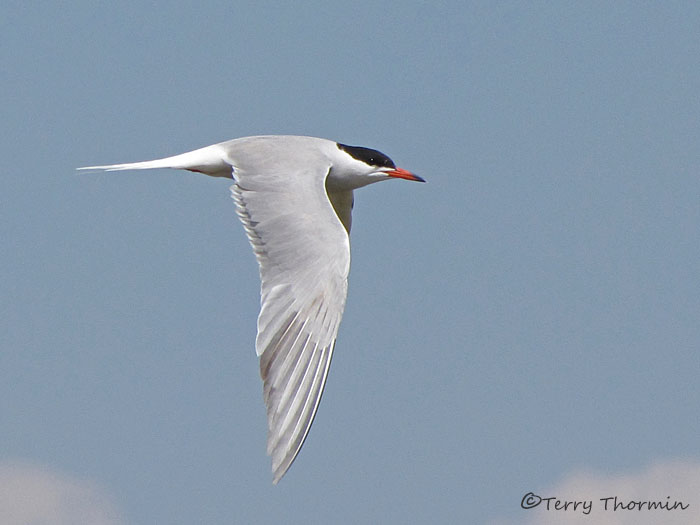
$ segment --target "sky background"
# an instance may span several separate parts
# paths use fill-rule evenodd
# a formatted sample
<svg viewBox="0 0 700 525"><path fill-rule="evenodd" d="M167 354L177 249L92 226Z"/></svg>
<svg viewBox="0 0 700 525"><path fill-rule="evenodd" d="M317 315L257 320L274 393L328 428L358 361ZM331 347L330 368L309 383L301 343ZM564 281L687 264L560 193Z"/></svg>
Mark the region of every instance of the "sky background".
<svg viewBox="0 0 700 525"><path fill-rule="evenodd" d="M594 523L659 523L659 513L605 512L599 499L615 495L625 500L685 501L689 509L663 513L664 523L699 523L700 515L700 5L694 2L230 2L9 2L0 6L0 154L0 522L109 525L265 523L575 523L581 512L520 508L525 493L571 500L594 499ZM75 167L169 156L238 136L298 133L376 148L429 181L424 185L395 180L356 191L349 297L322 403L305 445L286 477L274 487L265 450L266 422L254 343L259 300L258 270L224 180L183 172L75 173Z"/></svg>

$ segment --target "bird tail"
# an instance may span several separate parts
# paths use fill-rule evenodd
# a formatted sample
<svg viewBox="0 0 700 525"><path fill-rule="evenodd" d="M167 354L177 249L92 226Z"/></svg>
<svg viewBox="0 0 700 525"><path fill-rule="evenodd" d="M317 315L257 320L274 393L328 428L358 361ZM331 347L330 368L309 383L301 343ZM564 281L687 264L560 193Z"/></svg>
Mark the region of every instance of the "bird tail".
<svg viewBox="0 0 700 525"><path fill-rule="evenodd" d="M182 169L206 174L211 176L232 178L232 164L226 159L225 150L217 144L181 154L165 158L140 162L93 166L76 168L80 170L98 170L111 171L134 170L163 168Z"/></svg>

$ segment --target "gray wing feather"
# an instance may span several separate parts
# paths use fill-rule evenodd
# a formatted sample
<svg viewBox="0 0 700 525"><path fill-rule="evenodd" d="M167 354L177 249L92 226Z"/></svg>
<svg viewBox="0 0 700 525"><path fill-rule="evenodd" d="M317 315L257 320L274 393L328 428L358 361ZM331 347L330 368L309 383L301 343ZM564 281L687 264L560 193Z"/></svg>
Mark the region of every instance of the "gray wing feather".
<svg viewBox="0 0 700 525"><path fill-rule="evenodd" d="M311 426L322 395L346 298L350 256L348 235L326 195L325 180L330 166L321 158L304 158L296 165L275 166L273 162L260 162L264 155L259 155L249 163L234 151L231 155L236 183L231 188L239 216L243 223L259 264L261 279L261 304L256 342L268 419L268 453L272 458L273 479L275 483L285 474L301 448ZM313 172L309 166L324 166L324 173Z"/></svg>

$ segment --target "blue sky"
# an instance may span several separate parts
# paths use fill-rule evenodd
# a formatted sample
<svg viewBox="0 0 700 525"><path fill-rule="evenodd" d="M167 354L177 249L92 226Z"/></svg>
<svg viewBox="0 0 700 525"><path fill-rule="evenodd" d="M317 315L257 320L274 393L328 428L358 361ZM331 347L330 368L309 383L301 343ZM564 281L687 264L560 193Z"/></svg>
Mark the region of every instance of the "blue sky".
<svg viewBox="0 0 700 525"><path fill-rule="evenodd" d="M629 500L687 498L691 508L671 516L688 524L700 519L699 377L700 351L700 8L695 3L557 2L300 2L292 4L89 2L58 4L6 2L0 9L1 111L0 310L0 514L52 523L88 521L107 524L270 523L561 523L575 515L519 507L525 493L602 498L613 490ZM261 133L311 135L379 149L429 182L423 185L394 181L356 191L349 298L323 400L308 440L286 478L273 487L265 447L266 422L254 345L259 286L257 269L225 181L177 171L88 174L74 172L77 166L141 160L170 155L228 139ZM597 510L598 518L641 519Z"/></svg>

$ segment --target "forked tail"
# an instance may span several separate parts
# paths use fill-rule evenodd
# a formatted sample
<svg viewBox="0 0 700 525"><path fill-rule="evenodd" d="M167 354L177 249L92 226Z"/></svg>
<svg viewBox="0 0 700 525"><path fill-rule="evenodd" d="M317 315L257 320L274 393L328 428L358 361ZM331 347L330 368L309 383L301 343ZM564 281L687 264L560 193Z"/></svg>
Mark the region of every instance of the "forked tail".
<svg viewBox="0 0 700 525"><path fill-rule="evenodd" d="M97 170L112 171L135 170L165 168L182 169L205 174L212 176L232 178L232 166L226 159L224 149L217 144L192 151L166 158L140 162L93 166L77 168L79 170Z"/></svg>

